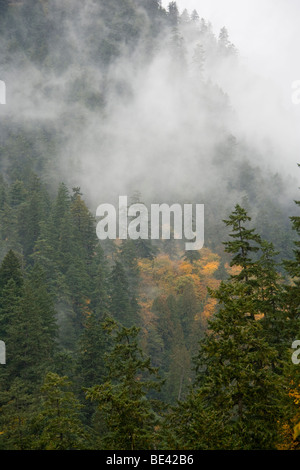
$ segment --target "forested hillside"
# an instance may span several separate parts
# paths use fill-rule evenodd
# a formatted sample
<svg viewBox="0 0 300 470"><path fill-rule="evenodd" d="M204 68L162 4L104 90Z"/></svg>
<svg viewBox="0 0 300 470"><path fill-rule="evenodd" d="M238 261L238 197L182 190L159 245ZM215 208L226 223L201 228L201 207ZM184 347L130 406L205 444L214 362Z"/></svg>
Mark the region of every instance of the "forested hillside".
<svg viewBox="0 0 300 470"><path fill-rule="evenodd" d="M298 449L300 444L299 370L292 360L292 342L299 339L300 226L297 163L294 177L276 170L277 151L244 138L228 93L222 87L228 74L238 82L241 72L238 45L233 45L226 27L217 32L200 11L180 12L173 1L165 10L157 0L1 0L0 5L1 77L7 88L7 103L0 106L0 337L6 346L6 364L0 364L0 450L62 450L81 449L108 450L191 449ZM99 240L96 233L96 207L102 203L115 203L125 193L132 202L180 204L196 203L205 205L205 245L200 251L186 251L183 240Z"/></svg>

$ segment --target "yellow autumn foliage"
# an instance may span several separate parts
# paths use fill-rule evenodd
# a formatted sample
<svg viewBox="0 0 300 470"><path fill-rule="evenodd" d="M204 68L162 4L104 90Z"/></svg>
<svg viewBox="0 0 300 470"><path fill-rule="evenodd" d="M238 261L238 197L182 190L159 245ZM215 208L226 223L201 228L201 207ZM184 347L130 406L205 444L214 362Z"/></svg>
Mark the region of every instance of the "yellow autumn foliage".
<svg viewBox="0 0 300 470"><path fill-rule="evenodd" d="M182 292L187 283L190 283L193 288L197 298L201 302L202 308L202 313L198 313L198 317L202 315L206 320L214 313L217 302L208 295L207 287L215 289L219 286L220 281L214 278L214 274L219 267L220 257L207 248L203 248L200 253L202 257L193 263L182 259L171 259L167 254L160 254L154 260L142 259L139 260L139 266L141 278L139 298L142 312L142 316L146 319L152 318L151 309L153 300L160 295L177 295Z"/></svg>

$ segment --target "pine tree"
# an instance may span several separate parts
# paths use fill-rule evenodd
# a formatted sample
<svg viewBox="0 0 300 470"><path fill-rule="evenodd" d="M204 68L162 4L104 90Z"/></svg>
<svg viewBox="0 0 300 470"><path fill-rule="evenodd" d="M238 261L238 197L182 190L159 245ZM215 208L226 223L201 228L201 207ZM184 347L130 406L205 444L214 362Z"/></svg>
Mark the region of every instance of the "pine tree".
<svg viewBox="0 0 300 470"><path fill-rule="evenodd" d="M298 237L294 242L294 260L284 260L285 269L290 277L292 282L286 288L286 293L285 300L287 303L290 314L291 319L297 324L297 319L299 318L300 310L300 242L299 238L300 234L300 216L292 216L290 219L292 223L292 227ZM295 201L295 204L300 208L300 201ZM300 167L300 163L298 166Z"/></svg>
<svg viewBox="0 0 300 470"><path fill-rule="evenodd" d="M209 322L209 330L200 344L199 354L196 363L197 372L196 383L201 392L202 406L213 412L221 411L223 424L226 434L229 433L233 438L231 445L236 449L271 449L276 447L279 422L282 415L282 378L272 369L278 353L267 341L263 324L259 320L260 314L266 313L266 301L259 311L261 269L259 263L253 259L253 254L257 253L261 240L254 230L248 228L244 225L251 220L244 209L238 205L225 223L233 229L230 236L234 239L225 243L226 251L233 255L231 266L236 268L238 272L234 274L226 281L222 281L219 288L209 293L219 302L219 310Z"/></svg>
<svg viewBox="0 0 300 470"><path fill-rule="evenodd" d="M201 43L197 43L194 49L193 57L192 58L192 62L193 72L195 79L202 80L203 78L204 68L205 58L205 54L203 46Z"/></svg>
<svg viewBox="0 0 300 470"><path fill-rule="evenodd" d="M285 341L291 348L294 342L299 339L300 332L299 327L300 299L300 243L299 239L300 231L300 217L295 215L291 217L292 227L298 237L294 242L294 260L284 260L284 266L286 271L289 276L289 281L285 286L285 291L283 297L287 317L289 337ZM287 411L282 431L283 441L282 448L289 450L300 449L299 441L300 433L300 412L299 408L300 386L300 382L299 365L292 362L291 358L293 351L289 349L290 354L289 361L285 366L284 372L287 385ZM300 201L295 201L296 205L300 207Z"/></svg>
<svg viewBox="0 0 300 470"><path fill-rule="evenodd" d="M180 24L184 25L188 25L190 21L190 16L187 10L188 9L184 9L182 13L179 18Z"/></svg>
<svg viewBox="0 0 300 470"><path fill-rule="evenodd" d="M222 48L227 48L229 45L230 44L228 31L226 27L222 27L219 34L219 43Z"/></svg>
<svg viewBox="0 0 300 470"><path fill-rule="evenodd" d="M9 251L3 260L0 269L0 289L4 288L7 282L12 279L16 284L17 287L22 287L23 283L23 277L21 265L21 258L13 250L9 250Z"/></svg>
<svg viewBox="0 0 300 470"><path fill-rule="evenodd" d="M198 261L201 257L199 251L195 250L186 250L182 258L192 264L196 261Z"/></svg>
<svg viewBox="0 0 300 470"><path fill-rule="evenodd" d="M113 268L110 277L110 288L109 311L111 316L117 321L123 325L129 327L127 326L137 325L139 322L138 309L138 305L136 300L129 290L129 286L123 265L117 260Z"/></svg>
<svg viewBox="0 0 300 470"><path fill-rule="evenodd" d="M178 326L173 337L168 364L168 369L165 375L164 398L167 403L175 403L175 402L183 399L190 384L191 359L184 336L182 329Z"/></svg>
<svg viewBox="0 0 300 470"><path fill-rule="evenodd" d="M222 410L211 410L204 406L204 401L200 390L192 390L186 399L177 403L177 405L172 407L165 415L160 432L160 440L162 449L198 450L227 450L233 448L233 438L229 431L224 425L222 418Z"/></svg>
<svg viewBox="0 0 300 470"><path fill-rule="evenodd" d="M119 259L126 271L128 277L130 281L135 284L137 279L139 275L138 258L136 242L137 241L130 239L126 240L122 240L119 253Z"/></svg>
<svg viewBox="0 0 300 470"><path fill-rule="evenodd" d="M191 16L191 20L197 24L199 23L199 15L197 11L195 10L193 10Z"/></svg>
<svg viewBox="0 0 300 470"><path fill-rule="evenodd" d="M71 383L67 377L62 377L55 373L49 372L45 377L41 390L42 399L39 412L36 419L37 438L35 441L35 448L41 450L78 450L88 448L88 435L82 424L80 417L80 411L82 407L71 390Z"/></svg>
<svg viewBox="0 0 300 470"><path fill-rule="evenodd" d="M102 421L103 433L101 440L103 448L118 450L143 450L155 448L155 426L158 421L157 417L147 396L150 391L160 388L160 382L157 377L157 370L151 366L150 359L145 357L138 344L139 329L135 327L127 328L118 326L115 321L108 319L105 325L107 332L112 336L113 346L106 359L106 365L109 371L105 381L102 385L97 385L87 390L86 397L97 403L99 410L99 415L98 419Z"/></svg>
<svg viewBox="0 0 300 470"><path fill-rule="evenodd" d="M1 216L1 226L0 226L2 242L2 248L1 253L3 257L10 249L20 253L22 250L20 239L18 231L18 219L17 214L15 209L10 206L7 202L4 202L0 212Z"/></svg>
<svg viewBox="0 0 300 470"><path fill-rule="evenodd" d="M232 280L240 281L244 283L247 295L250 295L258 286L258 280L254 274L257 273L257 266L256 266L252 255L259 251L259 245L261 242L261 238L255 231L255 229L248 229L244 224L252 220L247 214L246 210L237 204L234 211L233 211L228 220L224 220L225 226L231 226L233 231L230 235L233 239L233 241L224 242L225 248L225 252L233 254L230 266L236 266L239 270L238 274L230 276ZM255 316L255 310L250 313L252 320Z"/></svg>
<svg viewBox="0 0 300 470"><path fill-rule="evenodd" d="M169 22L172 27L176 27L178 25L179 17L179 13L177 5L178 4L174 1L173 1L169 3L168 8L168 16Z"/></svg>
<svg viewBox="0 0 300 470"><path fill-rule="evenodd" d="M24 182L19 180L16 180L10 187L9 197L10 201L10 205L13 207L17 207L18 206L22 203L26 201L27 191L25 187Z"/></svg>
<svg viewBox="0 0 300 470"><path fill-rule="evenodd" d="M45 360L51 362L56 351L56 342L58 331L56 320L56 312L54 306L54 301L53 296L49 289L45 271L36 263L28 273L28 281L32 290L38 309L42 327L41 332L43 344L43 353Z"/></svg>
<svg viewBox="0 0 300 470"><path fill-rule="evenodd" d="M34 439L31 426L31 422L35 412L35 399L28 389L24 381L17 377L13 381L9 389L5 390L1 386L0 397L1 408L0 411L0 450L30 450Z"/></svg>
<svg viewBox="0 0 300 470"><path fill-rule="evenodd" d="M172 61L173 68L176 73L180 78L182 75L186 69L186 51L184 38L181 34L176 24L172 29L170 40L170 53ZM175 76L172 78L175 79Z"/></svg>
<svg viewBox="0 0 300 470"><path fill-rule="evenodd" d="M102 247L97 244L90 268L91 284L91 292L90 307L92 311L96 313L97 318L103 319L106 315L108 311L108 302L109 304L108 296L108 271L107 260L104 254Z"/></svg>
<svg viewBox="0 0 300 470"><path fill-rule="evenodd" d="M72 222L74 227L75 237L75 244L77 241L77 247L79 250L83 250L82 256L89 265L94 253L97 242L97 238L95 228L95 221L89 211L81 196L79 188L73 188L73 195L71 199L71 203L70 210L72 218Z"/></svg>
<svg viewBox="0 0 300 470"><path fill-rule="evenodd" d="M87 312L83 330L79 339L77 365L76 369L77 385L79 390L78 395L82 403L84 402L85 406L83 412L86 421L91 425L91 420L95 412L96 408L95 404L90 402L86 403L84 392L84 389L91 387L96 384L102 383L107 372L107 370L104 357L110 345L109 340L103 328L103 318L100 319L94 312Z"/></svg>
<svg viewBox="0 0 300 470"><path fill-rule="evenodd" d="M2 262L0 269L0 336L1 340L6 342L8 338L8 331L14 322L15 316L15 311L18 310L18 306L23 293L23 284L24 282L20 259L11 249L7 254ZM12 347L9 344L9 349Z"/></svg>
<svg viewBox="0 0 300 470"><path fill-rule="evenodd" d="M18 376L26 382L29 390L34 391L41 383L44 372L48 369L53 366L54 345L56 329L54 317L55 313L45 286L40 278L40 274L35 270L30 277L25 279L24 283L22 296L15 309L14 308L13 319L10 323L7 330L7 371L9 375L9 380L13 380L14 377Z"/></svg>
<svg viewBox="0 0 300 470"><path fill-rule="evenodd" d="M277 367L282 367L282 362L285 358L287 349L286 346L290 342L294 325L291 324L288 313L283 301L284 295L284 285L278 270L278 266L274 258L279 254L274 249L273 244L263 240L260 245L262 253L258 263L258 268L260 271L257 276L258 283L257 310L262 316L261 322L265 331L265 336L268 341L278 352L278 356Z"/></svg>
<svg viewBox="0 0 300 470"><path fill-rule="evenodd" d="M18 230L20 239L25 257L29 262L29 255L31 255L35 244L40 234L40 224L47 219L49 202L48 196L39 179L36 175L33 174L29 182L28 193L26 201L19 206L18 213Z"/></svg>
<svg viewBox="0 0 300 470"><path fill-rule="evenodd" d="M177 303L176 307L178 318L182 327L184 338L191 348L192 345L191 342L192 337L195 327L195 317L200 309L198 303L196 294L194 286L189 280L184 280L177 286L178 290Z"/></svg>
<svg viewBox="0 0 300 470"><path fill-rule="evenodd" d="M235 46L229 41L229 36L228 31L226 27L223 27L220 31L218 40L218 44L220 52L224 57L229 56L227 55L235 54L236 52Z"/></svg>

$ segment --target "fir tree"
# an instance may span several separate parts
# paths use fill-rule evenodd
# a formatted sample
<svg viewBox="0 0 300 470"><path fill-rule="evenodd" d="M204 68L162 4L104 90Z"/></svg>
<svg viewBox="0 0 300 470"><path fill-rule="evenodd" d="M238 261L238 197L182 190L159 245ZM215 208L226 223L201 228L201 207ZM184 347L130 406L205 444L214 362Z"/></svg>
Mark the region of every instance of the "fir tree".
<svg viewBox="0 0 300 470"><path fill-rule="evenodd" d="M266 312L265 305L259 311L259 282L261 278L260 264L253 260L253 254L257 253L261 241L254 229L248 229L244 224L251 220L244 209L238 205L225 223L233 229L231 236L234 240L225 242L226 251L233 255L231 265L239 270L226 281L222 281L219 288L209 293L219 302L219 309L214 318L209 321L209 331L200 343L199 355L196 362L197 368L196 385L200 388L202 405L213 412L221 411L225 432L233 436L232 447L238 449L271 449L276 447L279 421L282 415L282 381L280 376L274 372L273 365L278 353L268 342L263 325L259 318L260 313Z"/></svg>
<svg viewBox="0 0 300 470"><path fill-rule="evenodd" d="M71 383L67 377L62 377L55 373L49 372L45 377L41 390L42 399L39 412L36 419L35 426L38 433L35 442L35 448L41 450L75 450L86 449L88 446L88 435L80 419L80 411L82 407L71 390Z"/></svg>
<svg viewBox="0 0 300 470"><path fill-rule="evenodd" d="M122 264L118 260L113 267L110 277L110 288L109 311L112 317L121 324L128 327L139 323L138 310L138 305L135 297L131 295L127 278Z"/></svg>
<svg viewBox="0 0 300 470"><path fill-rule="evenodd" d="M9 250L9 251L3 260L0 269L0 289L5 287L8 281L12 279L15 282L16 286L20 288L23 284L23 276L21 264L21 258L13 250Z"/></svg>
<svg viewBox="0 0 300 470"><path fill-rule="evenodd" d="M138 336L139 330L135 327L127 328L118 326L116 322L108 319L105 327L107 331L113 338L113 347L107 355L106 364L108 369L108 373L104 383L93 387L87 390L87 398L97 403L99 410L99 418L102 422L103 432L101 439L103 448L118 450L145 450L154 448L155 436L155 426L158 420L147 394L153 389L160 388L160 383L157 379L157 370L151 366L150 359L145 357L138 344Z"/></svg>
<svg viewBox="0 0 300 470"><path fill-rule="evenodd" d="M300 294L300 243L299 239L300 231L300 217L295 215L291 217L292 227L298 237L294 242L294 259L290 260L284 260L285 269L289 277L289 281L285 286L285 291L283 297L287 319L289 336L286 340L286 344L291 348L294 342L299 339L299 332ZM283 425L282 431L283 441L282 448L286 450L300 449L299 439L300 435L300 412L299 408L300 386L299 364L295 364L291 361L292 349L289 349L290 356L287 364L285 364L284 374L287 386L287 411ZM300 205L300 201L295 201L298 208Z"/></svg>
<svg viewBox="0 0 300 470"><path fill-rule="evenodd" d="M45 286L37 276L37 273L33 273L29 279L25 279L22 296L17 306L14 311L13 320L9 325L7 332L7 369L11 381L16 376L20 377L28 384L28 388L33 391L40 385L44 372L53 365L54 346L56 327L55 329L54 310L50 298L47 293Z"/></svg>
<svg viewBox="0 0 300 470"><path fill-rule="evenodd" d="M1 407L0 414L0 450L28 450L32 448L32 444L34 437L31 426L32 421L36 408L35 398L30 392L23 380L17 377L13 381L9 389L4 391L1 387L0 396Z"/></svg>
<svg viewBox="0 0 300 470"><path fill-rule="evenodd" d="M107 368L105 364L105 359L104 357L110 345L109 340L103 328L103 319L101 319L93 312L87 312L83 331L78 342L78 349L77 368L76 373L79 392L78 394L82 402L86 402L83 390L96 384L102 383L107 372ZM95 403L88 402L85 406L83 411L86 421L90 423L96 409Z"/></svg>
<svg viewBox="0 0 300 470"><path fill-rule="evenodd" d="M292 227L298 238L294 242L294 260L285 260L284 263L286 271L290 277L292 282L286 288L286 293L285 300L288 304L288 307L290 314L291 319L296 323L300 313L300 242L299 238L300 234L300 216L292 216L290 219L292 223ZM295 201L296 205L300 208L300 201ZM298 166L300 167L300 163Z"/></svg>

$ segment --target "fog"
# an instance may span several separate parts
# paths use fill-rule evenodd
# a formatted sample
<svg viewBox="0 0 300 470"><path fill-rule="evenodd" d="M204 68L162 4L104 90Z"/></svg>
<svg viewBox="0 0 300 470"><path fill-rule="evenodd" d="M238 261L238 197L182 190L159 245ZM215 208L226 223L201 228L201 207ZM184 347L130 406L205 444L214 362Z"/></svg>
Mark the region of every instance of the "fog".
<svg viewBox="0 0 300 470"><path fill-rule="evenodd" d="M93 209L102 202L111 202L122 194L130 195L137 189L148 201L158 202L183 200L201 203L215 190L216 198L227 199L229 205L244 195L242 188L234 188L228 193L228 183L236 177L237 166L243 159L260 168L267 175L279 172L285 177L295 176L287 190L287 197L293 198L297 190L297 163L299 159L299 137L300 115L299 108L291 103L291 83L300 77L296 62L296 47L300 33L296 27L298 6L295 0L262 1L214 0L205 1L179 0L180 13L186 7L190 14L195 7L201 17L212 24L211 37L204 46L205 60L203 73L196 70L193 55L197 44L202 41L187 27L178 29L184 40L173 58L171 31L163 33L149 57L145 54L147 35L151 34L150 24L143 9L139 13L144 22L144 36L132 54L125 45L123 52L105 71L86 52L88 47L87 32L94 24L95 4L88 0L81 9L71 8L68 1L69 15L64 23L63 33L50 46L52 56L70 64L59 72L40 66L21 55L16 55L12 61L7 61L4 76L7 86L7 106L1 108L1 119L10 118L25 124L32 122L51 122L61 139L53 179L66 181L68 185L79 186ZM217 41L220 29L227 26L230 40L238 49L238 56L223 60L216 58L209 42ZM217 164L216 148L223 145L231 135L237 139L238 147L228 161ZM100 112L81 98L89 90L98 96L105 91L105 110ZM104 36L108 27L99 17L96 26ZM71 93L77 80L80 84L78 98ZM178 55L181 50L184 54L182 60Z"/></svg>
<svg viewBox="0 0 300 470"><path fill-rule="evenodd" d="M177 4L181 13L185 8L191 13L195 8L200 16L211 20L216 33L224 26L228 28L231 39L238 47L242 61L258 73L280 84L288 105L290 96L290 83L300 77L300 64L298 60L298 46L300 38L299 23L300 6L297 0L241 0L209 0L205 1L195 0L178 0ZM162 5L167 8L168 1L162 0Z"/></svg>
<svg viewBox="0 0 300 470"><path fill-rule="evenodd" d="M271 146L277 149L279 157L276 161L283 172L285 168L293 174L295 170L295 160L299 162L300 134L300 106L295 106L292 101L292 83L300 78L300 63L297 59L300 36L299 24L300 6L298 0L256 0L252 1L242 0L211 0L207 1L191 0L179 0L177 4L181 13L185 8L191 12L195 8L200 16L211 20L216 35L224 25L228 29L231 41L237 46L243 73L236 78L230 74L220 78L224 88L228 93L243 125L245 134L260 140L267 140ZM163 0L161 4L167 8L168 2Z"/></svg>

